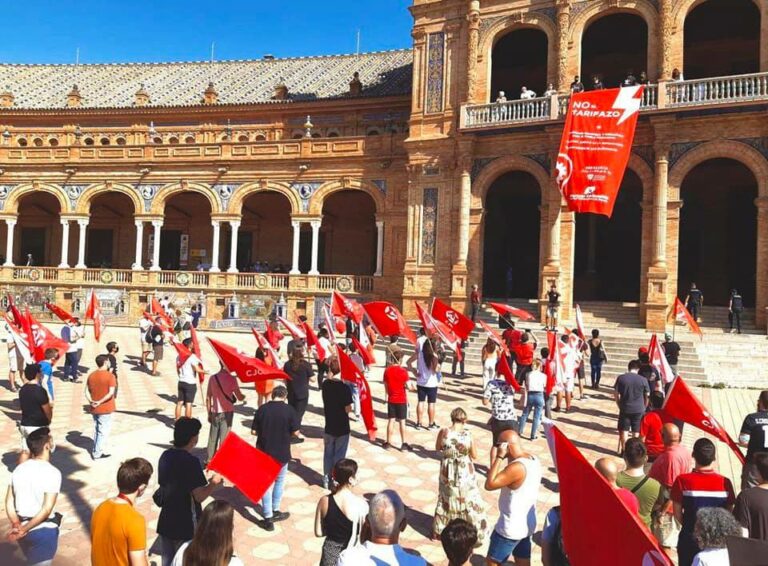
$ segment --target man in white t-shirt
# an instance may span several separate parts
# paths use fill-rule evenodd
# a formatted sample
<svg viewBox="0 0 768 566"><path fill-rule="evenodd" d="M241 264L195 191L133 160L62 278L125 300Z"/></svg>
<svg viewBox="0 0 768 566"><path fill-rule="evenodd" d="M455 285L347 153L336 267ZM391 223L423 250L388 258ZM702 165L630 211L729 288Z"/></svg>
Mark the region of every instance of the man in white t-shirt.
<svg viewBox="0 0 768 566"><path fill-rule="evenodd" d="M361 545L349 547L340 554L337 566L422 566L428 564L422 557L407 553L399 544L399 537L406 527L405 508L402 500L394 490L385 490L374 495L370 502L369 511L361 536L365 542Z"/></svg>
<svg viewBox="0 0 768 566"><path fill-rule="evenodd" d="M416 359L417 397L417 404L415 428L424 428L430 430L439 430L440 428L435 422L435 413L438 387L439 383L437 354L424 329L422 328L418 337L415 352L408 360L407 364L410 370L414 372L412 362ZM427 406L428 424L422 425L425 401ZM428 358L433 363L427 363Z"/></svg>
<svg viewBox="0 0 768 566"><path fill-rule="evenodd" d="M26 558L28 564L51 565L57 549L61 515L52 513L61 487L61 472L49 463L51 453L54 449L54 443L48 427L41 427L30 433L26 439L32 457L16 467L11 476L11 481L6 499L6 511L11 527L8 537L10 541L17 541Z"/></svg>
<svg viewBox="0 0 768 566"><path fill-rule="evenodd" d="M532 99L536 97L536 92L528 89L524 85L521 90L521 93L520 98L523 99Z"/></svg>
<svg viewBox="0 0 768 566"><path fill-rule="evenodd" d="M149 334L152 327L152 322L143 316L139 321L139 325L141 348L141 364L146 367L148 355L152 352L153 347L152 338Z"/></svg>
<svg viewBox="0 0 768 566"><path fill-rule="evenodd" d="M177 358L178 387L177 394L177 400L175 412L175 420L179 419L181 415L182 406L184 406L186 418L191 418L192 412L192 405L196 396L198 380L198 375L204 375L204 370L201 360L193 353L182 363L181 357ZM192 350L192 340L188 339L181 342L188 350Z"/></svg>

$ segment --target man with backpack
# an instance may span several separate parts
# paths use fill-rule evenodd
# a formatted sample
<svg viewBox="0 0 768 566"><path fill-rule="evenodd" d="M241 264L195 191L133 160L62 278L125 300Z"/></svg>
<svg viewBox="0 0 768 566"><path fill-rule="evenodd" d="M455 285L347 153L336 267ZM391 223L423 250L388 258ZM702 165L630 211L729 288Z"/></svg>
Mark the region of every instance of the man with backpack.
<svg viewBox="0 0 768 566"><path fill-rule="evenodd" d="M163 360L164 344L164 333L159 316L156 317L154 322L147 334L146 340L151 344L153 355L151 375L158 376L157 366L159 361Z"/></svg>
<svg viewBox="0 0 768 566"><path fill-rule="evenodd" d="M736 324L736 331L741 335L741 315L744 309L742 296L738 293L737 289L732 289L729 304L729 311L728 315L729 321L730 333L734 333L734 321Z"/></svg>
<svg viewBox="0 0 768 566"><path fill-rule="evenodd" d="M562 528L560 508L559 505L552 508L546 515L544 525L541 536L542 560L543 566L571 566L565 549L562 534Z"/></svg>

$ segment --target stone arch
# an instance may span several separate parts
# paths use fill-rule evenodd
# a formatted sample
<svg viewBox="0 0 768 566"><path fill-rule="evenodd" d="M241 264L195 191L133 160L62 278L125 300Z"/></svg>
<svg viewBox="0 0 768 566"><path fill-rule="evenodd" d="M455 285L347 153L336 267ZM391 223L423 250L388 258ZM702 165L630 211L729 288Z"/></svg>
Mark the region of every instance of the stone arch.
<svg viewBox="0 0 768 566"><path fill-rule="evenodd" d="M134 214L141 214L143 211L143 204L138 194L131 185L118 183L114 184L110 183L100 183L87 186L79 198L75 212L79 214L89 215L90 211L90 207L94 199L102 194L110 192L119 192L129 197L134 206Z"/></svg>
<svg viewBox="0 0 768 566"><path fill-rule="evenodd" d="M682 32L684 29L685 21L688 15L697 7L708 0L683 0L678 2L676 8L674 8L673 19L675 29ZM763 3L758 0L751 0L759 9L762 17L764 12Z"/></svg>
<svg viewBox="0 0 768 566"><path fill-rule="evenodd" d="M654 179L653 171L646 161L638 155L634 153L631 153L627 167L633 171L639 178L643 187L643 201L651 200L653 195Z"/></svg>
<svg viewBox="0 0 768 566"><path fill-rule="evenodd" d="M658 13L653 3L648 0L617 0L616 5L607 8L605 3L596 1L587 3L587 7L573 18L570 27L568 52L571 59L568 68L579 71L574 73L581 75L582 45L584 33L588 26L595 21L606 16L619 13L626 13L638 15L643 18L646 23L648 32L647 47L647 70L650 80L656 80L659 71L657 47L658 43Z"/></svg>
<svg viewBox="0 0 768 566"><path fill-rule="evenodd" d="M197 192L206 197L211 207L211 213L212 215L221 213L218 199L209 185L201 183L178 182L162 186L159 190L152 203L150 213L154 215L163 215L166 204L170 198L179 193L187 191Z"/></svg>
<svg viewBox="0 0 768 566"><path fill-rule="evenodd" d="M249 195L258 192L272 191L280 193L287 198L290 204L292 216L301 212L301 204L297 194L287 183L271 181L257 181L245 183L236 189L230 200L227 213L235 215L241 215L243 204Z"/></svg>
<svg viewBox="0 0 768 566"><path fill-rule="evenodd" d="M537 180L542 194L542 202L546 202L549 188L554 189L554 184L548 172L537 162L527 157L511 155L495 159L482 170L472 184L473 208L478 204L483 209L488 191L496 179L506 173L513 171L521 171L529 173Z"/></svg>
<svg viewBox="0 0 768 566"><path fill-rule="evenodd" d="M377 214L381 214L385 209L385 197L377 186L369 181L354 179L341 179L327 182L320 186L310 199L308 213L312 215L318 216L322 215L323 203L328 196L338 191L347 190L360 190L365 192L373 199Z"/></svg>
<svg viewBox="0 0 768 566"><path fill-rule="evenodd" d="M768 161L759 151L749 145L742 142L731 140L714 140L700 145L685 153L670 170L669 178L670 200L680 200L680 189L685 178L692 169L701 163L710 159L723 158L732 159L745 165L753 174L757 183L759 197L768 197Z"/></svg>
<svg viewBox="0 0 768 566"><path fill-rule="evenodd" d="M60 212L63 214L71 212L68 199L63 189L58 185L43 183L25 183L16 187L10 193L4 207L3 212L8 213L17 214L20 200L29 193L40 191L51 193L58 201L60 206Z"/></svg>

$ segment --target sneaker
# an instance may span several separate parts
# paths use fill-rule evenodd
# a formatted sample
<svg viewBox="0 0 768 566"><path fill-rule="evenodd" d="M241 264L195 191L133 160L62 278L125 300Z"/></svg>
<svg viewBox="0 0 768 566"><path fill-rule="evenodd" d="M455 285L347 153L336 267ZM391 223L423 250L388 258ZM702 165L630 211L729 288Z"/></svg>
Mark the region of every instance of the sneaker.
<svg viewBox="0 0 768 566"><path fill-rule="evenodd" d="M273 514L272 521L274 522L278 522L283 521L289 518L291 513L287 512L275 511Z"/></svg>
<svg viewBox="0 0 768 566"><path fill-rule="evenodd" d="M561 411L560 407L556 407L552 409L554 412L561 412Z"/></svg>
<svg viewBox="0 0 768 566"><path fill-rule="evenodd" d="M433 422L427 427L429 431L430 430L440 430L440 426Z"/></svg>
<svg viewBox="0 0 768 566"><path fill-rule="evenodd" d="M401 447L401 451L411 451L411 446L407 443L402 443Z"/></svg>
<svg viewBox="0 0 768 566"><path fill-rule="evenodd" d="M263 529L270 532L275 530L274 524L272 518L266 518L263 520L256 523Z"/></svg>
<svg viewBox="0 0 768 566"><path fill-rule="evenodd" d="M385 450L388 450L392 448L392 445L388 442L384 442L383 445L382 445Z"/></svg>

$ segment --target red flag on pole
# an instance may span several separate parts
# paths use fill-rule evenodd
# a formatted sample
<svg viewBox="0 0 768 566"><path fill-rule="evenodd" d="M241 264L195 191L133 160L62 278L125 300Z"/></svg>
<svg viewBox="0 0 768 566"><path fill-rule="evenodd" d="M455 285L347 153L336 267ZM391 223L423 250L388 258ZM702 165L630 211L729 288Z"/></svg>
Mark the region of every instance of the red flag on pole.
<svg viewBox="0 0 768 566"><path fill-rule="evenodd" d="M489 304L495 311L501 315L510 315L524 321L535 320L535 316L526 310L499 303L491 302Z"/></svg>
<svg viewBox="0 0 768 566"><path fill-rule="evenodd" d="M335 317L331 313L328 305L324 303L322 307L322 311L325 325L328 330L330 340L334 345L337 344L336 333L338 329L335 323Z"/></svg>
<svg viewBox="0 0 768 566"><path fill-rule="evenodd" d="M230 431L208 464L207 469L220 474L235 485L240 491L254 503L258 503L269 487L273 484L279 473L282 465L272 457L254 447L234 433Z"/></svg>
<svg viewBox="0 0 768 566"><path fill-rule="evenodd" d="M29 336L31 336L30 347L36 363L45 359L45 350L52 348L57 350L57 359L63 356L67 352L69 345L66 341L55 335L46 327L35 319L27 308L26 315L29 325Z"/></svg>
<svg viewBox="0 0 768 566"><path fill-rule="evenodd" d="M18 351L22 355L24 362L28 364L36 362L35 361L32 348L31 348L26 336L18 326L11 320L12 316L5 312L5 319L11 336Z"/></svg>
<svg viewBox="0 0 768 566"><path fill-rule="evenodd" d="M306 340L307 338L306 333L298 326L282 317L278 316L278 319L294 338L298 340L302 339Z"/></svg>
<svg viewBox="0 0 768 566"><path fill-rule="evenodd" d="M150 308L151 312L161 317L166 327L170 330L174 327L173 322L154 295L151 298Z"/></svg>
<svg viewBox="0 0 768 566"><path fill-rule="evenodd" d="M676 296L674 305L675 319L686 322L690 330L696 334L703 340L703 334L700 328L689 312L680 300Z"/></svg>
<svg viewBox="0 0 768 566"><path fill-rule="evenodd" d="M385 336L401 335L415 346L417 342L417 338L415 334L408 325L405 319L398 309L390 303L382 301L364 303L363 307L367 315L380 335Z"/></svg>
<svg viewBox="0 0 768 566"><path fill-rule="evenodd" d="M428 336L436 335L444 344L456 354L458 362L462 360L462 356L460 340L452 330L445 324L437 320L428 312L424 310L418 302L415 302L418 315Z"/></svg>
<svg viewBox="0 0 768 566"><path fill-rule="evenodd" d="M272 327L272 323L265 319L265 330L264 335L266 339L269 343L273 350L279 349L280 342L284 336L280 332Z"/></svg>
<svg viewBox="0 0 768 566"><path fill-rule="evenodd" d="M505 355L509 355L509 352L505 342L500 335L483 321L478 319L478 322L483 329L484 329L488 336L490 338L496 343Z"/></svg>
<svg viewBox="0 0 768 566"><path fill-rule="evenodd" d="M564 548L570 562L573 566L612 564L621 564L643 566L672 566L672 562L637 515L629 510L606 479L590 464L573 444L554 424L547 429L548 439L554 448L553 453L559 480L561 526ZM597 521L601 526L600 543L596 545L592 532Z"/></svg>
<svg viewBox="0 0 768 566"><path fill-rule="evenodd" d="M507 384L508 384L517 392L521 391L521 387L518 383L508 363L507 356L502 353L498 358L496 369L497 373L503 376Z"/></svg>
<svg viewBox="0 0 768 566"><path fill-rule="evenodd" d="M606 89L572 94L566 118L556 165L558 185L570 211L611 216L630 155L644 86L639 85L617 89Z"/></svg>
<svg viewBox="0 0 768 566"><path fill-rule="evenodd" d="M371 366L375 365L375 359L371 357L371 356L367 348L362 345L353 335L350 340L354 346L359 353L363 360L363 363L367 366Z"/></svg>
<svg viewBox="0 0 768 566"><path fill-rule="evenodd" d="M745 456L728 433L717 420L694 394L679 375L673 382L663 405L663 410L669 417L679 419L708 433L729 445L741 462L745 464Z"/></svg>
<svg viewBox="0 0 768 566"><path fill-rule="evenodd" d="M171 342L175 349L177 353L178 357L176 365L178 369L182 367L193 353L189 348L188 348L180 341L177 338L173 337Z"/></svg>
<svg viewBox="0 0 768 566"><path fill-rule="evenodd" d="M361 413L370 440L374 441L376 437L376 426L371 393L369 385L364 375L349 357L338 345L336 348L340 364L340 369L341 379L357 385L360 399Z"/></svg>
<svg viewBox="0 0 768 566"><path fill-rule="evenodd" d="M575 319L578 332L582 340L586 341L586 336L584 328L583 318L579 303L577 304L575 306Z"/></svg>
<svg viewBox="0 0 768 566"><path fill-rule="evenodd" d="M548 362L554 367L554 377L556 385L562 385L565 381L565 357L561 349L562 342L558 338L557 332L549 331L547 333L547 339L549 352Z"/></svg>
<svg viewBox="0 0 768 566"><path fill-rule="evenodd" d="M475 324L470 318L454 309L438 299L434 299L431 310L432 316L437 320L445 324L464 342L475 328Z"/></svg>
<svg viewBox="0 0 768 566"><path fill-rule="evenodd" d="M208 337L208 341L224 366L231 372L235 373L240 380L245 383L276 379L286 380L291 379L289 375L279 368L271 366L253 357L247 356L239 352L233 347Z"/></svg>
<svg viewBox="0 0 768 566"><path fill-rule="evenodd" d="M53 303L47 302L44 306L49 310L58 318L63 322L67 322L72 319L73 319L73 315L68 312L64 309L60 307Z"/></svg>
<svg viewBox="0 0 768 566"><path fill-rule="evenodd" d="M267 338L257 331L255 327L251 328L253 334L256 339L258 345L264 352L266 357L270 359L271 366L278 367L279 364L278 357Z"/></svg>
<svg viewBox="0 0 768 566"><path fill-rule="evenodd" d="M671 383L675 377L658 340L657 335L654 333L649 344L648 351L650 362L658 371L663 383Z"/></svg>
<svg viewBox="0 0 768 566"><path fill-rule="evenodd" d="M317 355L317 359L322 363L326 357L325 350L319 342L319 340L317 336L311 327L307 322L302 322L301 327L306 337L306 342L308 347L314 347Z"/></svg>
<svg viewBox="0 0 768 566"><path fill-rule="evenodd" d="M19 329L23 328L23 320L22 316L20 312L14 303L12 295L9 293L7 294L8 306L8 310L11 314L13 318L14 323Z"/></svg>
<svg viewBox="0 0 768 566"><path fill-rule="evenodd" d="M337 291L333 291L332 296L332 314L339 316L344 316L352 318L356 324L361 324L365 312L360 304L353 300L345 297Z"/></svg>
<svg viewBox="0 0 768 566"><path fill-rule="evenodd" d="M92 289L91 291L88 305L85 312L85 320L92 320L94 325L94 334L97 341L99 341L103 331L106 327L106 322L100 308L100 303L95 293Z"/></svg>

